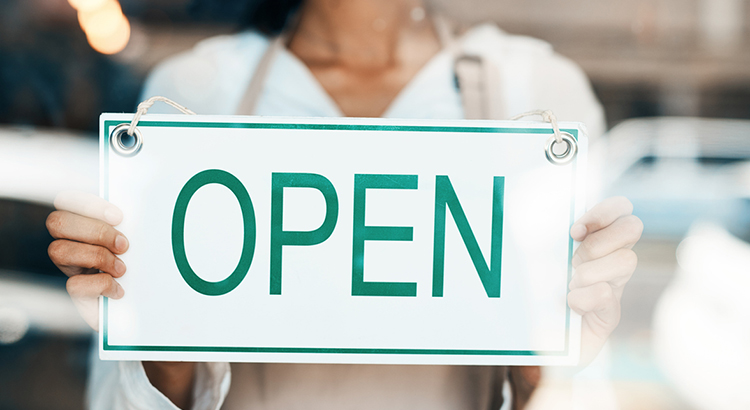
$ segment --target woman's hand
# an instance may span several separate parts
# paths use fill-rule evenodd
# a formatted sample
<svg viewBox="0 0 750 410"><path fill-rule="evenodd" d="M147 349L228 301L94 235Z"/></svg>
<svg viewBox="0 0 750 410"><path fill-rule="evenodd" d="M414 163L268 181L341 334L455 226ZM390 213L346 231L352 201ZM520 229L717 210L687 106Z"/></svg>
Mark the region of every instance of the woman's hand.
<svg viewBox="0 0 750 410"><path fill-rule="evenodd" d="M83 318L93 329L98 331L98 300L101 295L117 300L124 296L124 289L114 280L126 274L126 266L118 256L126 252L129 246L127 238L113 227L122 222L123 214L116 206L96 196L85 193L68 191L60 194L55 200L55 210L47 219L47 228L55 240L51 244L48 251L50 257L56 266L69 277L67 284L67 290ZM143 362L144 369L151 383L180 408L188 408L192 400L192 390L195 367L193 362Z"/></svg>
<svg viewBox="0 0 750 410"><path fill-rule="evenodd" d="M55 201L56 211L52 212L47 219L47 227L54 240L50 245L48 251L50 258L59 269L68 276L67 289L75 305L84 319L93 329L98 331L98 297L105 296L116 300L124 296L124 289L113 279L124 276L127 267L118 256L126 252L129 244L125 236L113 227L122 222L123 214L117 207L98 197L87 193L66 191L58 195Z"/></svg>
<svg viewBox="0 0 750 410"><path fill-rule="evenodd" d="M574 272L569 288L568 303L573 310L582 315L581 366L585 366L595 358L611 333L619 323L621 310L620 302L624 288L636 268L637 256L631 249L640 238L643 228L641 220L632 214L633 206L625 197L615 197L604 200L590 210L571 227L570 234L573 239L581 242L572 259Z"/></svg>

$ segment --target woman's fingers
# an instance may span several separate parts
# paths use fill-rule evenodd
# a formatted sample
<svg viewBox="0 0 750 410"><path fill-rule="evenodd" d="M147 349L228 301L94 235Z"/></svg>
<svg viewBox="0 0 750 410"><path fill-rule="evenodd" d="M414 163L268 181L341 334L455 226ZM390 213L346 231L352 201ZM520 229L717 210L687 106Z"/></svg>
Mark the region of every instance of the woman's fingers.
<svg viewBox="0 0 750 410"><path fill-rule="evenodd" d="M106 248L99 246L62 239L59 239L52 242L48 249L49 255L55 265L63 271L68 277L99 270L115 277L120 277L126 272L126 265L110 251Z"/></svg>
<svg viewBox="0 0 750 410"><path fill-rule="evenodd" d="M116 282L112 276L106 273L97 273L99 274L81 275L77 275L69 278L66 284L67 290L71 297L82 300L89 299L98 299L99 295L115 299L121 299L124 295L124 289Z"/></svg>
<svg viewBox="0 0 750 410"><path fill-rule="evenodd" d="M620 318L620 303L612 287L607 282L600 282L589 286L572 290L568 295L568 304L574 311L582 315L587 324L599 337L606 337L618 325Z"/></svg>
<svg viewBox="0 0 750 410"><path fill-rule="evenodd" d="M99 296L103 296L115 299L118 299L124 296L124 290L109 274L103 273L98 274L82 275L73 276L67 280L66 288L75 305L83 318L94 330L98 331L98 300Z"/></svg>
<svg viewBox="0 0 750 410"><path fill-rule="evenodd" d="M104 271L115 277L121 277L126 271L125 263L114 255L121 254L128 250L129 244L124 235L119 232L106 222L77 214L70 211L54 211L47 219L47 227L51 235L58 240L51 243L48 249L49 256L55 264L68 276ZM71 200L63 195L63 202Z"/></svg>
<svg viewBox="0 0 750 410"><path fill-rule="evenodd" d="M621 248L630 248L639 240L643 229L643 225L640 219L632 214L618 218L607 227L587 235L576 251L572 261L573 267L577 267L582 264L605 256Z"/></svg>
<svg viewBox="0 0 750 410"><path fill-rule="evenodd" d="M605 343L608 337L618 324L620 320L621 306L612 288L607 282L600 282L593 285L572 290L568 295L568 304L573 310L582 315L581 354L579 365L586 366L595 358Z"/></svg>
<svg viewBox="0 0 750 410"><path fill-rule="evenodd" d="M629 280L636 268L638 259L636 255L632 250L625 248L621 248L606 256L580 265L576 269L569 287L572 290L589 286L599 282L608 282L614 289L619 300L625 285Z"/></svg>
<svg viewBox="0 0 750 410"><path fill-rule="evenodd" d="M59 210L68 211L76 214L106 222L111 225L115 226L122 222L123 215L120 209L107 201L95 195L78 191L63 191L57 195L54 202L55 208Z"/></svg>
<svg viewBox="0 0 750 410"><path fill-rule="evenodd" d="M54 211L48 217L46 223L50 234L56 239L65 239L104 247L116 254L121 254L127 251L129 245L127 240L124 235L105 222L75 214L67 211Z"/></svg>
<svg viewBox="0 0 750 410"><path fill-rule="evenodd" d="M570 308L582 315L581 364L587 364L598 354L610 334L619 323L621 311L620 300L624 287L634 272L637 262L636 254L630 249L639 240L644 226L638 217L632 215L633 206L625 197L614 197L603 201L590 210L571 227L570 234L573 239L581 242L572 259L572 265L576 270L570 285L571 290L567 297Z"/></svg>
<svg viewBox="0 0 750 410"><path fill-rule="evenodd" d="M125 264L116 255L126 252L129 246L125 236L112 227L122 222L123 214L119 209L107 201L94 195L77 191L64 191L57 196L54 203L57 210L47 218L47 227L50 233L56 240L51 243L48 249L49 256L58 268L70 277L67 282L67 290L83 318L93 329L98 330L98 297L102 296L118 299L124 295L124 291L114 278L122 276L126 270Z"/></svg>
<svg viewBox="0 0 750 410"><path fill-rule="evenodd" d="M577 241L583 241L589 235L610 225L620 217L631 214L633 209L632 203L626 197L613 197L604 200L585 213L571 228L570 233L572 238Z"/></svg>

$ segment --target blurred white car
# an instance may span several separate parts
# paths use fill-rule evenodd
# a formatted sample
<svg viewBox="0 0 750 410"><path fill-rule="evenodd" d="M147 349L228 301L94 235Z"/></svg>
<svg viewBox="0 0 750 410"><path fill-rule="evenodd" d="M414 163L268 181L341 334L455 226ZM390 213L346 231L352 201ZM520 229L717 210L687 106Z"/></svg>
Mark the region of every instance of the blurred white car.
<svg viewBox="0 0 750 410"><path fill-rule="evenodd" d="M634 203L634 211L644 222L644 240L680 243L676 256L678 270L662 277L670 280L655 306L651 330L652 351L659 369L680 396L693 408L703 410L729 410L750 409L750 400L744 388L750 378L750 299L746 294L750 284L750 194L750 121L688 118L652 118L626 121L614 128L596 149L601 159L593 172L596 196L626 195ZM655 278L639 278L637 274L631 282L643 281L655 287ZM634 296L639 304L650 304L644 295Z"/></svg>
<svg viewBox="0 0 750 410"><path fill-rule="evenodd" d="M590 197L595 200L614 195L624 195L633 201L635 212L644 222L644 237L681 240L695 220L712 219L725 226L749 225L750 221L746 198L750 197L749 171L750 157L750 121L673 117L660 117L625 121L609 131L605 137L595 141L592 147L590 175Z"/></svg>

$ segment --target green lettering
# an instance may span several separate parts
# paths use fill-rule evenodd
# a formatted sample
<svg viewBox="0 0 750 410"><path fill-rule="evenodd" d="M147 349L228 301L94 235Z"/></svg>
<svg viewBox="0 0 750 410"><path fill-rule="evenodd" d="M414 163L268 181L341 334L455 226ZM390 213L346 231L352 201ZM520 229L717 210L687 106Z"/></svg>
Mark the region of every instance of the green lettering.
<svg viewBox="0 0 750 410"><path fill-rule="evenodd" d="M354 186L353 231L352 274L352 296L416 296L416 283L388 282L364 282L364 254L365 240L413 241L413 227L383 227L365 226L366 189L418 189L418 175L382 175L356 174Z"/></svg>
<svg viewBox="0 0 750 410"><path fill-rule="evenodd" d="M489 269L448 176L440 175L436 177L434 240L433 269L433 297L443 297L446 211L449 208L460 234L483 285L488 297L495 298L500 298L501 275L504 187L504 177L494 177L493 191L490 264Z"/></svg>
<svg viewBox="0 0 750 410"><path fill-rule="evenodd" d="M309 246L319 244L329 238L336 226L339 207L337 194L334 187L330 181L322 175L306 173L273 173L272 178L270 260L270 295L281 295L282 259L282 246ZM312 231L283 231L283 199L284 191L286 187L293 188L310 188L319 190L323 194L326 205L326 214L322 226Z"/></svg>
<svg viewBox="0 0 750 410"><path fill-rule="evenodd" d="M176 201L172 224L172 243L173 253L178 270L188 285L196 291L205 295L216 296L225 294L236 288L242 281L246 275L252 262L256 241L256 226L254 209L249 195L243 184L231 174L222 170L211 169L203 171L192 177L181 190ZM185 250L184 233L185 219L188 205L193 195L203 186L212 183L221 184L228 188L235 196L239 202L243 217L244 231L244 238L242 251L240 259L234 271L226 279L216 282L211 282L201 279L193 270L188 262Z"/></svg>

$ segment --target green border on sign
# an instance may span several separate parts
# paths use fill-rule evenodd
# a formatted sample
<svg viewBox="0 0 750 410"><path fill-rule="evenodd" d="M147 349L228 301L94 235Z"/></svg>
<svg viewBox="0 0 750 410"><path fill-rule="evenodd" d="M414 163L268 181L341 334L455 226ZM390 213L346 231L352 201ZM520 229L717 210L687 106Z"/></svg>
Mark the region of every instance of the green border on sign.
<svg viewBox="0 0 750 410"><path fill-rule="evenodd" d="M311 354L385 354L408 355L447 355L470 356L566 356L569 350L570 330L570 307L566 305L566 323L565 348L561 351L499 350L433 349L365 348L316 348L294 347L245 347L223 346L147 346L109 345L108 340L108 298L103 296L103 350L108 351L194 352L213 353L288 353ZM314 130L430 132L542 134L553 134L553 130L545 128L512 128L490 127L446 126L359 125L353 124L301 124L279 123L192 122L174 121L139 121L138 127L207 128L269 129ZM108 179L108 159L110 147L109 128L122 124L130 124L128 120L108 120L103 122L107 135L100 135L100 143L105 142L106 146L103 152L103 195L104 199L109 200ZM570 237L568 257L568 284L572 277L572 267L571 263L574 241ZM573 196L571 202L571 226L574 222L575 214L575 180L573 186ZM578 129L561 129L561 131L569 133L578 141ZM573 176L577 172L577 157L573 162Z"/></svg>

